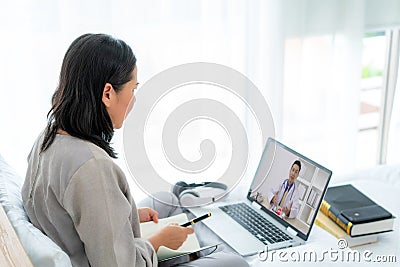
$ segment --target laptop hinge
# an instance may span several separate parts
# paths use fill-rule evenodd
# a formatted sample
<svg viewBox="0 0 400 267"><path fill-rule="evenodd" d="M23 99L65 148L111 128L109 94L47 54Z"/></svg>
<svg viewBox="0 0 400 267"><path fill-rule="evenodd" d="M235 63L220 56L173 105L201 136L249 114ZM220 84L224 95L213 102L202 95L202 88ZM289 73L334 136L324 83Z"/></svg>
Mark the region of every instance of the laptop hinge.
<svg viewBox="0 0 400 267"><path fill-rule="evenodd" d="M254 201L251 203L252 205L253 206L257 209L261 209L261 205L260 205L256 202Z"/></svg>
<svg viewBox="0 0 400 267"><path fill-rule="evenodd" d="M297 236L297 231L296 231L290 227L288 226L286 230L291 234L294 236Z"/></svg>

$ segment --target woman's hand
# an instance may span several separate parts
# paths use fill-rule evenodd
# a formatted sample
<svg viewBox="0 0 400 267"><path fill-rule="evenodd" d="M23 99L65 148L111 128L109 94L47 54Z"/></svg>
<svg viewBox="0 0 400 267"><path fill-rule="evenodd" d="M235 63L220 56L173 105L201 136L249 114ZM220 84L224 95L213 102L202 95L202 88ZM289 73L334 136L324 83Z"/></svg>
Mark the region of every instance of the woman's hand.
<svg viewBox="0 0 400 267"><path fill-rule="evenodd" d="M140 223L144 222L153 221L156 223L158 223L158 212L150 208L146 208L148 207L144 208L138 208L138 212L139 218Z"/></svg>
<svg viewBox="0 0 400 267"><path fill-rule="evenodd" d="M170 224L165 227L155 234L148 238L148 240L153 246L156 252L160 246L164 246L175 250L179 248L187 238L188 235L194 233L194 229L191 227L182 227L177 224Z"/></svg>

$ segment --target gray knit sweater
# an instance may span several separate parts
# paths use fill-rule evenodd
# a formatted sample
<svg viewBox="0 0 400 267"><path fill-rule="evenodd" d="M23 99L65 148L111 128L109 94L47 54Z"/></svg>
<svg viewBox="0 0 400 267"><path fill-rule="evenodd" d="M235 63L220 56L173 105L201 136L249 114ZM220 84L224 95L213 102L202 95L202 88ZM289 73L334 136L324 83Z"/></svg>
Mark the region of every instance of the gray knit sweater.
<svg viewBox="0 0 400 267"><path fill-rule="evenodd" d="M73 266L104 266L108 267L121 266L157 266L157 259L154 250L149 242L140 238L140 230L137 209L130 192L124 173L101 148L89 142L69 136L57 134L53 144L44 152L39 154L43 136L38 138L28 158L28 167L25 182L22 189L22 196L25 209L32 223L46 234L70 256Z"/></svg>

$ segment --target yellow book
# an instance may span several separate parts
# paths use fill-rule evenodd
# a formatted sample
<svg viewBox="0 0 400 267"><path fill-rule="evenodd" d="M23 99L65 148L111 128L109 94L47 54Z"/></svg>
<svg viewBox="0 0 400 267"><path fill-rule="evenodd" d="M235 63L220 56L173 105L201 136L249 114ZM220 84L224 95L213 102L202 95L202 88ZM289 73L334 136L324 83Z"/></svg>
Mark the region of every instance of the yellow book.
<svg viewBox="0 0 400 267"><path fill-rule="evenodd" d="M319 227L325 230L334 236L338 239L342 239L346 240L348 248L349 247L353 247L370 243L377 242L378 240L378 234L374 234L366 235L362 236L352 237L349 235L339 226L321 211L319 211L315 222Z"/></svg>
<svg viewBox="0 0 400 267"><path fill-rule="evenodd" d="M337 186L328 188L324 199L319 210L330 218L352 237L384 232L392 231L394 227L394 222L395 218L392 214L365 195L360 191L350 184Z"/></svg>
<svg viewBox="0 0 400 267"><path fill-rule="evenodd" d="M342 216L340 216L339 212L335 209L330 207L332 206L325 200L323 200L320 209L320 211L323 213L332 220L339 226L344 230L345 230L347 234L350 234L351 233L351 229L353 225L352 223Z"/></svg>

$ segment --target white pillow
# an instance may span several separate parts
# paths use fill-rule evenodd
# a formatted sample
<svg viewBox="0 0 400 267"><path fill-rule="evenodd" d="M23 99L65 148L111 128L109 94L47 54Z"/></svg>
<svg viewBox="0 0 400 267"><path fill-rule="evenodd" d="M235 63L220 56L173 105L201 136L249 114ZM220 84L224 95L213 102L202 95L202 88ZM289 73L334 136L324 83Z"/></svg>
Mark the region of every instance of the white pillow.
<svg viewBox="0 0 400 267"><path fill-rule="evenodd" d="M41 267L72 267L69 256L57 245L49 238L38 229L30 223L22 204L21 189L24 180L10 167L0 155L0 201L24 248L31 260L34 266Z"/></svg>

